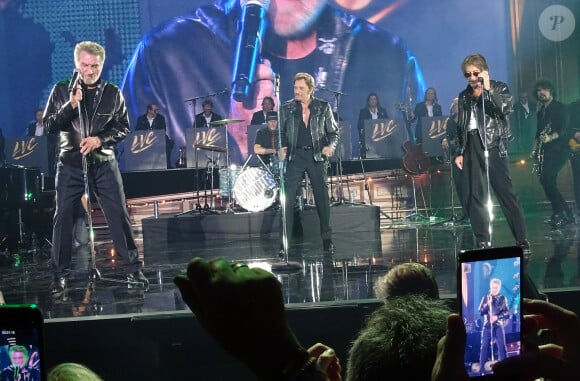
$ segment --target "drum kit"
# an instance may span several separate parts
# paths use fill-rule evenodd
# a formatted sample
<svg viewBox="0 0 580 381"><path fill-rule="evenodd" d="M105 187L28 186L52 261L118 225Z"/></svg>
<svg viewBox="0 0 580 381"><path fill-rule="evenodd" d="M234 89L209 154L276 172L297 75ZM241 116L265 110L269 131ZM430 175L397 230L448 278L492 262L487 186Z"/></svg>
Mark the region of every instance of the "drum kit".
<svg viewBox="0 0 580 381"><path fill-rule="evenodd" d="M222 198L227 198L229 203L226 212L233 211L234 202L247 211L252 212L264 211L273 205L277 199L280 187L279 180L279 168L277 156L268 164L259 158L260 167L248 167L252 154L242 167L230 165L228 148L229 146L227 124L245 122L239 119L224 119L212 122L210 126L225 126L226 147L204 144L195 144L196 154L198 149L209 152L205 184L210 184L210 189L214 190L214 173L221 154L225 153L226 157L225 161L226 166L218 169L219 183L219 193ZM200 202L199 185L196 194L197 201L195 211L215 213L213 201L215 197L211 197L211 207L208 201L207 186L204 186L204 196L205 204L202 208Z"/></svg>

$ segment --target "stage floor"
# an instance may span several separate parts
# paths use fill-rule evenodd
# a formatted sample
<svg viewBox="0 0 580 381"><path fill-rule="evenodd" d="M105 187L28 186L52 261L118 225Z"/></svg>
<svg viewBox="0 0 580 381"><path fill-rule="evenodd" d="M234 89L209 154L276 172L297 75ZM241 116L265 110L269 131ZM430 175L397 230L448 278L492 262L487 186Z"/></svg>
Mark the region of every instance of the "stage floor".
<svg viewBox="0 0 580 381"><path fill-rule="evenodd" d="M259 220L270 227L258 235L247 233L258 216L245 214L204 216L205 219L220 221L228 226L234 221L245 230L239 234L206 236L206 240L194 235L187 238L186 224L198 224L199 216L161 216L159 220L143 219L144 247L141 252L145 263L144 272L151 282L149 290L127 289L126 285L102 279L87 288L86 256L79 254L75 257L75 266L78 270L65 295L55 299L47 291L51 280L48 247L33 253L21 253L15 257L5 254L0 257L0 288L6 303L37 303L48 318L176 311L185 309L172 282L173 277L184 270L189 260L196 256L207 258L224 257L233 261L242 261L269 269L273 263L282 261L278 254L277 211ZM436 217L421 214L399 219L386 218L376 206L353 205L338 205L331 210L336 248L334 255L324 254L317 230L317 218L314 210L305 212L304 225L307 231L291 252L289 259L302 264L302 269L293 273L276 273L283 286L285 300L288 304L331 301L350 302L374 298L373 282L395 264L412 261L424 263L435 271L442 295L452 297L456 295L455 266L457 253L474 245L469 225L452 223L442 212ZM577 226L554 231L542 222L550 213L544 204L533 204L524 207L533 254L527 264L526 270L540 290L577 290L580 283L580 240ZM181 239L164 241L153 235L154 247L147 249L148 224L172 220L180 229ZM497 206L494 227L494 246L510 246L515 243ZM98 256L97 266L104 278L112 276L115 263L102 247Z"/></svg>

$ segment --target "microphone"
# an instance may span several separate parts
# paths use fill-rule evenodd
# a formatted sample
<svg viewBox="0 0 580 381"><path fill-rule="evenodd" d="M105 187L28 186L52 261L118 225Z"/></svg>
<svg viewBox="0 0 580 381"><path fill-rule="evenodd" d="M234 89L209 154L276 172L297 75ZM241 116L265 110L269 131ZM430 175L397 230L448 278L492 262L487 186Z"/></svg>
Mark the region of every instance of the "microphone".
<svg viewBox="0 0 580 381"><path fill-rule="evenodd" d="M276 97L279 95L280 81L280 76L277 72L275 75L274 86L274 93Z"/></svg>
<svg viewBox="0 0 580 381"><path fill-rule="evenodd" d="M484 82L484 78L482 77L478 77L478 82L483 83Z"/></svg>
<svg viewBox="0 0 580 381"><path fill-rule="evenodd" d="M265 19L265 15L269 7L270 0L241 0L240 3L242 9L241 26L241 30L239 34L234 61L232 84L232 92L234 100L241 102L249 100L250 92L254 77L258 60L258 56L261 46L260 46L264 31Z"/></svg>
<svg viewBox="0 0 580 381"><path fill-rule="evenodd" d="M69 93L73 91L77 86L79 82L80 78L80 73L78 69L75 69L73 72L71 79L68 86L68 91Z"/></svg>

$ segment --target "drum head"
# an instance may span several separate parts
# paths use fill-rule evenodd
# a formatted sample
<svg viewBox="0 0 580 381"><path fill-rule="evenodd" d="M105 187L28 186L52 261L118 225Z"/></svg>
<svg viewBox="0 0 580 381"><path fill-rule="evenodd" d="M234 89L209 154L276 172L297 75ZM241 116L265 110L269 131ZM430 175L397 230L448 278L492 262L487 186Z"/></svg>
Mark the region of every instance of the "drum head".
<svg viewBox="0 0 580 381"><path fill-rule="evenodd" d="M251 212L263 211L272 205L276 199L278 192L277 184L272 175L262 168L251 167L246 169L238 175L233 188L233 192L235 199L241 207Z"/></svg>

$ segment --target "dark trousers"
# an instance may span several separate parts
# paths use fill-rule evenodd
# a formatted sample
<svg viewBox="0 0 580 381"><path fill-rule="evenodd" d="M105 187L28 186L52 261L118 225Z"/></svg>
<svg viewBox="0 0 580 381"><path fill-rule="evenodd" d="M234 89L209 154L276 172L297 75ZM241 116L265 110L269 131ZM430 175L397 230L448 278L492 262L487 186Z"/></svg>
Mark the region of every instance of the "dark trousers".
<svg viewBox="0 0 580 381"><path fill-rule="evenodd" d="M454 202L458 200L462 209L463 217L467 218L469 215L467 207L467 201L466 192L464 192L463 175L463 171L458 168L452 161L451 163L451 174L456 194L456 199Z"/></svg>
<svg viewBox="0 0 580 381"><path fill-rule="evenodd" d="M503 325L499 324L494 324L491 326L485 326L482 331L481 337L480 356L480 366L483 372L483 367L485 363L488 359L491 359L490 352L493 348L491 342L492 337L496 338L495 339L495 343L498 349L497 358L494 357L494 360L500 361L506 358L505 331Z"/></svg>
<svg viewBox="0 0 580 381"><path fill-rule="evenodd" d="M488 230L489 222L489 217L487 209L487 184L484 148L478 134L468 135L466 150L463 157L463 190L466 195L467 208L473 232L477 242L487 242L491 239ZM512 234L518 243L525 240L527 235L523 211L518 198L513 190L512 182L509 172L507 157L501 157L498 148L492 148L488 150L489 156L489 175L490 185L505 217Z"/></svg>
<svg viewBox="0 0 580 381"><path fill-rule="evenodd" d="M551 204L553 215L565 213L570 216L572 215L567 203L559 190L557 184L557 178L559 173L566 163L568 159L569 155L568 151L563 149L552 149L548 150L544 150L544 155L541 175L539 179L541 185L548 200Z"/></svg>
<svg viewBox="0 0 580 381"><path fill-rule="evenodd" d="M312 150L296 149L291 161L288 162L285 174L285 193L286 223L287 235L289 242L293 231L294 219L294 204L298 187L302 180L304 171L308 174L320 223L320 228L322 239L331 239L330 216L330 202L326 183L327 167L327 161L317 162L314 159Z"/></svg>
<svg viewBox="0 0 580 381"><path fill-rule="evenodd" d="M89 166L88 173L89 188L99 204L104 214L117 255L117 263L123 272L128 273L136 271L142 267L142 263L138 259L138 254L133 235L129 216L127 211L121 175L116 160L112 160L97 166ZM84 192L83 169L59 162L55 181L56 199L56 206L53 224L52 268L55 277L68 276L70 272L72 247L75 224L75 218L78 214L79 201Z"/></svg>

